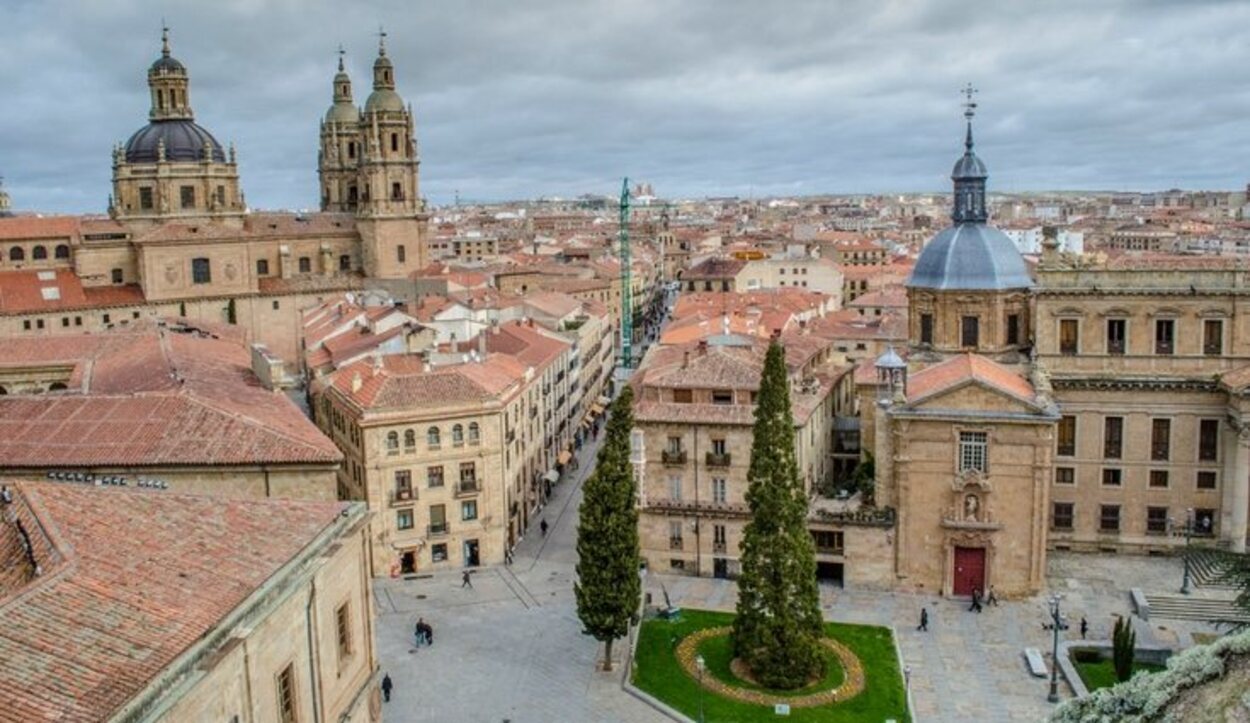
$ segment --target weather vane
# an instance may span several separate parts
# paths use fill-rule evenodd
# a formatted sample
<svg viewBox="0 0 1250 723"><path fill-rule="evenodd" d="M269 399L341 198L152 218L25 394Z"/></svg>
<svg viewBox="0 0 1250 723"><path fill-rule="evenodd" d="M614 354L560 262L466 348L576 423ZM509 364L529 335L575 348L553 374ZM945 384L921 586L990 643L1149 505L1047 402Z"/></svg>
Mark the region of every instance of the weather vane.
<svg viewBox="0 0 1250 723"><path fill-rule="evenodd" d="M973 95L980 92L971 85L970 81L960 92L964 95L966 99L963 104L965 110L964 114L966 118L970 120L974 116L977 105L973 100Z"/></svg>
<svg viewBox="0 0 1250 723"><path fill-rule="evenodd" d="M342 72L344 69L344 61L345 51L341 43L338 47L338 69Z"/></svg>

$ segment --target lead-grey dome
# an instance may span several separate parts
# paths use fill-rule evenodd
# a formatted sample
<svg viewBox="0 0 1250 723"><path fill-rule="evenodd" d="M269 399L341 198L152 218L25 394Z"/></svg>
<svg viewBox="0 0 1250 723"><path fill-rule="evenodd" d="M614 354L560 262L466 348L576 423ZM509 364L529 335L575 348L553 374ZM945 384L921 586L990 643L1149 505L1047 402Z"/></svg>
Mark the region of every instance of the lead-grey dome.
<svg viewBox="0 0 1250 723"><path fill-rule="evenodd" d="M155 120L134 133L125 144L125 160L129 163L155 163L158 159L158 143L164 139L166 161L196 162L203 161L206 141L210 150L212 161L225 163L226 157L221 146L210 132L189 119Z"/></svg>
<svg viewBox="0 0 1250 723"><path fill-rule="evenodd" d="M910 288L923 288L941 290L1001 290L1033 287L1033 283L1024 260L1014 243L999 229L983 223L960 223L947 228L937 234L924 248L906 285Z"/></svg>
<svg viewBox="0 0 1250 723"><path fill-rule="evenodd" d="M985 164L969 149L957 162L954 167L951 174L952 180L983 178L988 178L988 173Z"/></svg>

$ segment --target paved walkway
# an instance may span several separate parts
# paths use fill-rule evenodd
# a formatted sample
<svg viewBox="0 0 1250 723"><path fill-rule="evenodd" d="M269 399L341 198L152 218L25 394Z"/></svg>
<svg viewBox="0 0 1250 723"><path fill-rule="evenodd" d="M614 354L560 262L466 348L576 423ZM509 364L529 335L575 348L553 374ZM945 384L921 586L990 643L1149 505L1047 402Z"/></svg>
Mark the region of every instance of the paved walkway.
<svg viewBox="0 0 1250 723"><path fill-rule="evenodd" d="M512 567L480 568L473 576L473 589L461 588L460 572L449 572L414 581L385 580L375 583L378 605L377 637L380 662L396 684L392 700L385 708L386 722L441 721L539 723L562 721L608 721L626 723L657 723L668 719L620 689L622 669L608 674L595 670L595 661L603 652L594 640L581 634L573 593L577 512L581 499L581 484L593 465L594 446L586 445L580 454L580 471L557 485L545 510L534 517L530 532L519 542ZM414 650L411 631L419 615L434 627L434 646ZM551 527L545 539L537 530L544 517ZM618 645L616 658L621 662L623 645Z"/></svg>

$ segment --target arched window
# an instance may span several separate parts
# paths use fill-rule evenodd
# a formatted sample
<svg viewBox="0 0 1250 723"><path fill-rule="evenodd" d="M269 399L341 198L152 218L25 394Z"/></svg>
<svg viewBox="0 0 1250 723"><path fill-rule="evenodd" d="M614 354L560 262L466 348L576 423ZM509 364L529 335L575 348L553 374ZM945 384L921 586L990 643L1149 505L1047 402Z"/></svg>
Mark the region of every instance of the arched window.
<svg viewBox="0 0 1250 723"><path fill-rule="evenodd" d="M70 250L68 245L62 244L55 247L54 255L56 259L70 259Z"/></svg>
<svg viewBox="0 0 1250 723"><path fill-rule="evenodd" d="M404 434L404 446L406 451L411 451L415 449L416 443L415 431L412 429L407 429Z"/></svg>
<svg viewBox="0 0 1250 723"><path fill-rule="evenodd" d="M440 431L438 427L431 426L427 431L427 444L432 449L438 449L440 446Z"/></svg>
<svg viewBox="0 0 1250 723"><path fill-rule="evenodd" d="M165 106L165 98L163 90L157 89L157 102L158 110L164 110Z"/></svg>
<svg viewBox="0 0 1250 723"><path fill-rule="evenodd" d="M10 260L15 261L23 261L25 257L24 250L21 246L15 246L10 249Z"/></svg>
<svg viewBox="0 0 1250 723"><path fill-rule="evenodd" d="M355 142L349 141L347 147L347 154L349 159L355 159L356 155L356 147Z"/></svg>
<svg viewBox="0 0 1250 723"><path fill-rule="evenodd" d="M480 428L477 422L473 422L468 425L468 440L471 445L476 445L480 444Z"/></svg>
<svg viewBox="0 0 1250 723"><path fill-rule="evenodd" d="M463 426L459 424L453 425L452 434L453 445L457 447L463 446L464 442L464 433Z"/></svg>
<svg viewBox="0 0 1250 723"><path fill-rule="evenodd" d="M32 251L32 260L45 260L47 257L47 252L46 247L37 244Z"/></svg>
<svg viewBox="0 0 1250 723"><path fill-rule="evenodd" d="M398 139L398 133L391 133L391 152L398 152L399 148Z"/></svg>
<svg viewBox="0 0 1250 723"><path fill-rule="evenodd" d="M386 441L386 445L388 453L393 453L398 451L399 447L399 437L397 431L391 431L387 433Z"/></svg>

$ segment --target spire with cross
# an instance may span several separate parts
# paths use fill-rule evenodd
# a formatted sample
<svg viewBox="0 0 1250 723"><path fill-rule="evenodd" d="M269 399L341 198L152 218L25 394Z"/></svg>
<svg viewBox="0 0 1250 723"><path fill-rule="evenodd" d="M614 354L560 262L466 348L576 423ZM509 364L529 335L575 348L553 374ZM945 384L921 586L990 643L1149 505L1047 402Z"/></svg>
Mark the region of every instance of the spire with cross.
<svg viewBox="0 0 1250 723"><path fill-rule="evenodd" d="M379 39L379 55L382 56L386 55L385 41L387 34L383 27L380 24L378 33Z"/></svg>
<svg viewBox="0 0 1250 723"><path fill-rule="evenodd" d="M162 20L162 57L170 57L171 51L169 41L169 28L163 17Z"/></svg>
<svg viewBox="0 0 1250 723"><path fill-rule="evenodd" d="M338 72L344 72L345 68L344 65L344 61L345 51L342 45L340 44L337 51L338 57Z"/></svg>
<svg viewBox="0 0 1250 723"><path fill-rule="evenodd" d="M967 150L971 150L973 146L973 142L971 126L972 119L975 115L977 104L973 99L978 90L969 82L960 92L966 97L962 104L964 108L964 115L967 125L965 146Z"/></svg>

